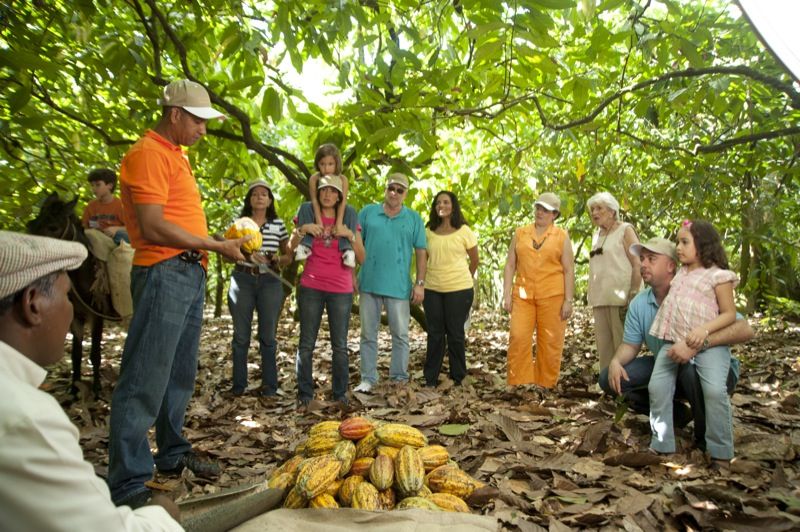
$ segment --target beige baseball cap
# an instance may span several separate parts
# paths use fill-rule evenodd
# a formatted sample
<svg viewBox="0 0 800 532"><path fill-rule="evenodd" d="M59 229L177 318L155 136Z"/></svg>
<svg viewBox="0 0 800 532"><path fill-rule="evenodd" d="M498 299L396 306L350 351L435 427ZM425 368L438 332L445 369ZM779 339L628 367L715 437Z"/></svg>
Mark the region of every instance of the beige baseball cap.
<svg viewBox="0 0 800 532"><path fill-rule="evenodd" d="M387 187L390 185L395 184L399 185L407 189L409 188L409 183L408 179L404 174L400 173L394 173L388 176L387 183Z"/></svg>
<svg viewBox="0 0 800 532"><path fill-rule="evenodd" d="M541 194L535 202L534 205L540 205L546 209L550 211L560 211L560 199L554 194L550 192L546 192Z"/></svg>
<svg viewBox="0 0 800 532"><path fill-rule="evenodd" d="M343 193L342 178L338 175L326 175L321 177L318 183L318 189L325 187L331 187Z"/></svg>
<svg viewBox="0 0 800 532"><path fill-rule="evenodd" d="M72 270L78 268L87 257L87 248L82 244L75 242L0 230L0 299L16 293L25 288L38 279L54 272L65 270Z"/></svg>
<svg viewBox="0 0 800 532"><path fill-rule="evenodd" d="M204 119L224 118L225 115L217 111L211 107L211 102L208 93L204 87L198 83L184 79L171 82L164 89L162 98L157 101L160 106L179 107L191 114Z"/></svg>
<svg viewBox="0 0 800 532"><path fill-rule="evenodd" d="M637 243L630 246L629 250L632 255L640 256L643 249L649 250L654 253L665 255L671 258L672 260L677 261L676 244L664 238L654 237L643 243Z"/></svg>

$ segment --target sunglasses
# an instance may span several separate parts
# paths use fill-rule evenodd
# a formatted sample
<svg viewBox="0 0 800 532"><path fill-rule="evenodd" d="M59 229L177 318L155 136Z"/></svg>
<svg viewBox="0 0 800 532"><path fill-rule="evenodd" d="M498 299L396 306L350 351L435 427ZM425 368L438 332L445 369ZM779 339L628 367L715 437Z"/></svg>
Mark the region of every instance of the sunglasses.
<svg viewBox="0 0 800 532"><path fill-rule="evenodd" d="M388 192L400 195L404 193L406 189L402 187L398 187L390 185L391 186L387 186L387 190Z"/></svg>

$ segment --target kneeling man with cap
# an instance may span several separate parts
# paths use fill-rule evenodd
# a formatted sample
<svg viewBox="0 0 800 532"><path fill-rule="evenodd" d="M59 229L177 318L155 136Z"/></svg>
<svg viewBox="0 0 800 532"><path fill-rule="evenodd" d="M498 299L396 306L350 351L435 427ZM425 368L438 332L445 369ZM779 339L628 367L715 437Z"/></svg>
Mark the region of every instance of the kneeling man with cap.
<svg viewBox="0 0 800 532"><path fill-rule="evenodd" d="M70 281L65 271L77 268L87 256L87 250L82 244L4 231L0 231L0 529L7 532L20 531L82 530L169 531L183 530L173 517L178 518L178 509L170 499L162 495L154 496L149 505L133 510L127 506L115 507L106 484L96 476L92 465L84 460L79 443L79 433L53 396L38 389L48 372L43 368L57 362L63 357L65 336L73 317L73 308L68 296Z"/></svg>
<svg viewBox="0 0 800 532"><path fill-rule="evenodd" d="M637 357L644 343L653 355L658 353L664 341L649 335L650 328L660 305L668 293L677 268L676 244L661 238L653 238L644 243L635 244L630 247L630 253L640 257L642 279L648 286L631 301L625 319L623 339L608 367L601 371L599 384L606 393L623 396L634 411L641 414L649 414L648 385L654 364L654 356ZM704 449L706 423L702 390L700 382L691 359L697 352L681 341L674 344L668 355L674 360L681 361L674 398L674 423L677 428L685 427L693 418L695 444ZM748 341L754 336L752 327L738 314L737 322L707 337L702 349L718 346L727 346ZM732 393L739 376L739 361L732 357L727 383L728 393ZM689 401L691 412L683 401Z"/></svg>

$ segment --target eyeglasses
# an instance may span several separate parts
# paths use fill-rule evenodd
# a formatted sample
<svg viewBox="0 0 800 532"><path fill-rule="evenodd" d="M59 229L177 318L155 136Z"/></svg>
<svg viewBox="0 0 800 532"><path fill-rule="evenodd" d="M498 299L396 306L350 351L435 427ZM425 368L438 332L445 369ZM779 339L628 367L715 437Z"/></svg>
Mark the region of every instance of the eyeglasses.
<svg viewBox="0 0 800 532"><path fill-rule="evenodd" d="M597 255L602 255L603 253L603 248L601 245L601 247L590 251L589 254L590 258L591 258Z"/></svg>
<svg viewBox="0 0 800 532"><path fill-rule="evenodd" d="M391 186L391 185L386 188L388 192L400 195L404 193L405 189L403 187L399 187Z"/></svg>

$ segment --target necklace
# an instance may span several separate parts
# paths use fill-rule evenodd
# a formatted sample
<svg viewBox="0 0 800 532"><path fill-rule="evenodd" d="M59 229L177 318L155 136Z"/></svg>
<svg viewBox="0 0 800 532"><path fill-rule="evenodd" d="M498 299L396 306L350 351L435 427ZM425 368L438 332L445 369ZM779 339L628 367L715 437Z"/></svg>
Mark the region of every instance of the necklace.
<svg viewBox="0 0 800 532"><path fill-rule="evenodd" d="M534 249L538 251L543 245L546 241L549 235L548 233L541 242L537 242L534 237L533 239L532 237L532 245Z"/></svg>
<svg viewBox="0 0 800 532"><path fill-rule="evenodd" d="M603 254L603 248L606 241L609 235L616 227L616 221L606 232L600 246L597 248L590 251L589 254L590 258L594 257L594 256Z"/></svg>

